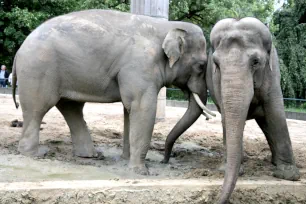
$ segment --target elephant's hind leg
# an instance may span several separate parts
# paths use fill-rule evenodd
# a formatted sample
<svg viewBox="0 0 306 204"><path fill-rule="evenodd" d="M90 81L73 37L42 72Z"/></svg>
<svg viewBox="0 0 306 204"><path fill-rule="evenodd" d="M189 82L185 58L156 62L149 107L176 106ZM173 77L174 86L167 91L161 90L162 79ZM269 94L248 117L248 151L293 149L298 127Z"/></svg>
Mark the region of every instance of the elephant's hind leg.
<svg viewBox="0 0 306 204"><path fill-rule="evenodd" d="M28 156L43 156L47 153L48 149L49 148L43 147L39 147L39 134L41 122L43 118L43 117L47 111L24 111L23 114L23 127L22 136L19 142L18 151L22 154Z"/></svg>
<svg viewBox="0 0 306 204"><path fill-rule="evenodd" d="M72 140L75 155L81 157L97 157L98 155L94 147L93 142L86 124L83 117L83 111L84 103L82 102L60 100L56 106L62 114L64 117L70 129Z"/></svg>
<svg viewBox="0 0 306 204"><path fill-rule="evenodd" d="M126 108L124 106L124 130L123 147L123 152L121 156L124 159L128 160L130 157L130 150L129 135L130 127L129 114Z"/></svg>
<svg viewBox="0 0 306 204"><path fill-rule="evenodd" d="M44 95L45 92L41 92L41 94L34 99L30 91L25 91L20 88L20 100L23 112L23 129L21 138L19 142L18 151L22 154L28 156L44 156L47 152L49 148L43 147L44 146L39 147L39 135L40 127L42 120L44 116L58 101L58 97L53 97L49 98Z"/></svg>
<svg viewBox="0 0 306 204"><path fill-rule="evenodd" d="M281 118L277 118L275 113L274 118L269 118L272 116L266 116L261 118L257 118L256 120L266 137L272 154L272 164L276 165L276 169L273 174L275 177L287 180L291 180L295 181L300 178L300 174L297 168L295 163L289 135L286 122L285 117Z"/></svg>
<svg viewBox="0 0 306 204"><path fill-rule="evenodd" d="M281 94L280 88L278 86L278 92L271 92L269 96L270 96L270 100L266 101L263 105L264 117L258 118L256 120L258 124L264 133L266 137L272 153L272 164L276 165L276 169L273 175L278 178L295 181L300 178L300 174L298 169L296 166L289 133L286 121L286 116L284 110L283 102L283 98Z"/></svg>

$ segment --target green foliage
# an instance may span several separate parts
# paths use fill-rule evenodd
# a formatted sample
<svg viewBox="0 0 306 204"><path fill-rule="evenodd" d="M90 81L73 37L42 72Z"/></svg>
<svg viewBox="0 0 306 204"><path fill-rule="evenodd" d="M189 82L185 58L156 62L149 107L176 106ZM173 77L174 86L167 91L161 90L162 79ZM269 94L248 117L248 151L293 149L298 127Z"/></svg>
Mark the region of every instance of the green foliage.
<svg viewBox="0 0 306 204"><path fill-rule="evenodd" d="M7 65L10 70L12 63L14 55L28 34L44 21L54 16L69 12L74 10L75 6L77 6L77 1L71 0L31 0L33 1L25 0L18 0L14 1L5 1L1 2L0 17L0 30L4 32L0 32L0 50L4 50L0 54L0 62Z"/></svg>
<svg viewBox="0 0 306 204"><path fill-rule="evenodd" d="M214 25L216 21L220 20L224 18L241 18L249 16L258 18L264 22L272 13L274 4L274 0L217 0L171 0L170 3L170 20L186 20L190 19L195 21L203 25L209 26Z"/></svg>
<svg viewBox="0 0 306 204"><path fill-rule="evenodd" d="M107 0L103 1L99 0L82 0L84 1L79 1L79 6L77 10L94 9L113 9L128 12L129 10L129 5L128 0L125 1L121 0Z"/></svg>
<svg viewBox="0 0 306 204"><path fill-rule="evenodd" d="M255 17L266 23L268 18L272 15L274 3L274 0L171 0L170 3L170 14L169 16L170 20L181 20L194 23L200 26L203 30L208 42L209 42L209 35L212 28L215 24L218 21L225 18L236 18L251 17Z"/></svg>
<svg viewBox="0 0 306 204"><path fill-rule="evenodd" d="M186 95L179 89L175 88L167 88L166 95L167 100L171 100L186 101L188 100Z"/></svg>
<svg viewBox="0 0 306 204"><path fill-rule="evenodd" d="M273 15L273 21L276 26L275 32L276 40L276 46L278 50L279 57L281 58L280 62L281 74L281 84L283 91L285 97L294 97L305 98L306 86L306 12L306 0L292 0L281 9Z"/></svg>
<svg viewBox="0 0 306 204"><path fill-rule="evenodd" d="M99 0L16 0L12 1L0 1L1 6L0 11L0 50L2 50L0 54L0 63L7 65L8 69L11 69L14 56L20 46L27 36L39 25L46 20L56 16L74 11L81 10L98 8L103 9L114 9L124 11L129 11L129 6L128 1L118 0L107 0L103 1Z"/></svg>

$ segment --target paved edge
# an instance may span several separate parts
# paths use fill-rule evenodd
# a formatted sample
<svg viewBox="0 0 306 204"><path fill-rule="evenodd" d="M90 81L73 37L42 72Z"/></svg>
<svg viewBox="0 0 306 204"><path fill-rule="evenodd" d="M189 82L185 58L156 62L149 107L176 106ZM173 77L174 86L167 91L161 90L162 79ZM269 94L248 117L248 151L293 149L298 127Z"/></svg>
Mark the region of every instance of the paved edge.
<svg viewBox="0 0 306 204"><path fill-rule="evenodd" d="M215 203L221 188L223 180L201 180L190 179L186 180L99 180L58 181L26 182L0 183L0 204L27 203L115 203L154 203ZM243 203L281 203L288 200L292 203L306 203L306 180L296 182L272 180L261 180L257 181L249 180L240 180L232 196L231 202L236 204Z"/></svg>
<svg viewBox="0 0 306 204"><path fill-rule="evenodd" d="M116 179L112 180L88 180L56 181L49 181L27 182L0 182L0 191L18 190L47 189L85 189L105 187L105 188L112 187L171 187L200 187L221 186L223 182L223 179L206 179L208 180L200 179L180 179L174 180L166 179L158 180L136 179ZM306 187L306 180L302 180L297 182L282 180L241 180L236 184L239 186L297 186L302 186Z"/></svg>

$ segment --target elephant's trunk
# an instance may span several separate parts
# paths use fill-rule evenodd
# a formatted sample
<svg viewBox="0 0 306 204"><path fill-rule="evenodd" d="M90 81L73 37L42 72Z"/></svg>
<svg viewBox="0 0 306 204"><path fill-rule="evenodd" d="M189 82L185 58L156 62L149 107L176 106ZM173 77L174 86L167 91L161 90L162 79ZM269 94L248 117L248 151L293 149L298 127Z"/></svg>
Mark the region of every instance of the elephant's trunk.
<svg viewBox="0 0 306 204"><path fill-rule="evenodd" d="M187 110L184 115L174 127L171 131L167 137L165 145L165 153L163 163L168 163L171 153L174 144L178 137L183 133L199 118L203 111L201 107L199 107L193 95L194 94L189 93L189 105ZM207 99L207 94L208 93L204 92L203 93L199 95L200 98L205 104Z"/></svg>
<svg viewBox="0 0 306 204"><path fill-rule="evenodd" d="M229 68L221 74L221 98L222 102L221 113L224 114L224 122L226 133L226 141L227 161L225 177L219 202L221 204L228 203L230 196L234 190L239 173L242 158L241 157L243 149L242 147L243 137L243 132L248 111L254 93L253 88L253 84L252 75L246 71L242 74L241 71L235 72L236 68Z"/></svg>

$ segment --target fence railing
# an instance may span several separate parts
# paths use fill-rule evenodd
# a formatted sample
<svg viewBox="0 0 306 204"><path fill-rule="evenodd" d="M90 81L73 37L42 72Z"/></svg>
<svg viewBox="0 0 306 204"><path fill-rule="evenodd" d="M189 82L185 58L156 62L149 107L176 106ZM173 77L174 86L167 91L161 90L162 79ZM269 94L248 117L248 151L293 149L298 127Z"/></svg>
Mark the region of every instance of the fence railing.
<svg viewBox="0 0 306 204"><path fill-rule="evenodd" d="M306 113L306 99L285 98L284 98L284 104L286 111ZM172 100L187 101L188 99L180 89L172 88L167 88L167 94L166 92L167 100ZM209 95L208 96L208 102L206 103L213 103L213 102Z"/></svg>
<svg viewBox="0 0 306 204"><path fill-rule="evenodd" d="M306 99L285 98L284 98L284 102L285 110L290 112L305 113L306 113ZM185 101L189 100L187 98L181 90L176 88L167 88L166 97L167 100ZM0 94L11 94L12 92L11 88L10 87L8 88L0 88ZM211 98L208 93L208 99L207 103L209 104L213 104L213 102Z"/></svg>
<svg viewBox="0 0 306 204"><path fill-rule="evenodd" d="M174 100L183 101L187 101L188 99L180 89L174 88L167 88L166 97L167 95L167 100ZM208 94L208 99L207 103L212 104L213 102L213 101L209 95L209 92Z"/></svg>
<svg viewBox="0 0 306 204"><path fill-rule="evenodd" d="M306 99L302 99L288 98L284 98L284 104L285 108L287 111L296 112L301 112L306 113Z"/></svg>

